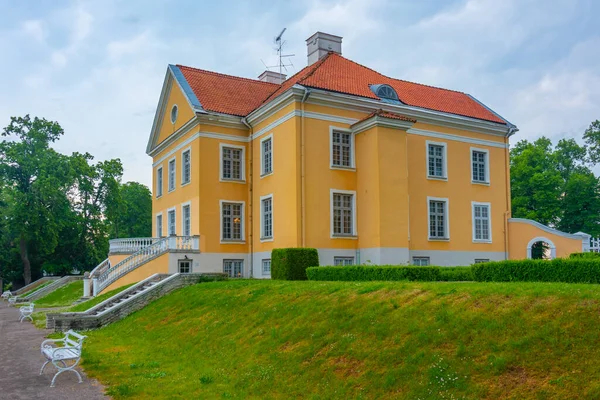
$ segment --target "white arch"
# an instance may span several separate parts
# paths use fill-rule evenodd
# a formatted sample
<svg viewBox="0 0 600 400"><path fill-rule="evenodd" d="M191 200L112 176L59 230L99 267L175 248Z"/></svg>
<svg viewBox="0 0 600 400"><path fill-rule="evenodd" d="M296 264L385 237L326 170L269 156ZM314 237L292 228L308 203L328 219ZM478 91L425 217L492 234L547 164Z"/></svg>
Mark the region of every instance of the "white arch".
<svg viewBox="0 0 600 400"><path fill-rule="evenodd" d="M556 247L553 242L549 239L545 237L535 237L529 241L527 248L527 258L530 259L532 258L532 247L534 243L540 242L544 242L548 244L550 249L550 258L552 259L556 258Z"/></svg>

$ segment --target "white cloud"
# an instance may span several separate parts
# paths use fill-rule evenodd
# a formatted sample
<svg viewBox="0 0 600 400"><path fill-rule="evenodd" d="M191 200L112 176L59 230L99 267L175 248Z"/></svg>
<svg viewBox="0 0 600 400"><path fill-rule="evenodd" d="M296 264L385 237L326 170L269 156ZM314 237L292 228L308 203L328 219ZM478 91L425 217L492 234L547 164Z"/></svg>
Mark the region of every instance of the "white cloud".
<svg viewBox="0 0 600 400"><path fill-rule="evenodd" d="M39 43L44 43L47 35L47 33L41 20L27 20L22 23L22 30L25 34L29 36Z"/></svg>

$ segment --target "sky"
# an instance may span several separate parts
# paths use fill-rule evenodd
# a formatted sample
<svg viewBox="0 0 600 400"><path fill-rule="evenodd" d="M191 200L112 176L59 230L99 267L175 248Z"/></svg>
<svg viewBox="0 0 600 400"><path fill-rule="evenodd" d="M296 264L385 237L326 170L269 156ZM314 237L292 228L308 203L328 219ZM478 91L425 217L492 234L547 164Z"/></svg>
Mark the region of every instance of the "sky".
<svg viewBox="0 0 600 400"><path fill-rule="evenodd" d="M469 93L520 128L512 140L534 139L544 135L555 141L564 137L580 138L590 123L600 116L600 0L426 0L268 1L128 0L76 1L56 0L0 1L0 128L8 125L11 116L33 115L60 122L66 134L54 147L64 153L89 152L98 160L120 158L124 166L123 181L138 181L149 186L151 181L151 160L145 151L166 70L168 64L181 64L254 79L269 65L277 64L273 38L285 27L286 52L293 55L290 75L306 66L306 39L318 30L343 37L342 52L344 56L389 76Z"/></svg>

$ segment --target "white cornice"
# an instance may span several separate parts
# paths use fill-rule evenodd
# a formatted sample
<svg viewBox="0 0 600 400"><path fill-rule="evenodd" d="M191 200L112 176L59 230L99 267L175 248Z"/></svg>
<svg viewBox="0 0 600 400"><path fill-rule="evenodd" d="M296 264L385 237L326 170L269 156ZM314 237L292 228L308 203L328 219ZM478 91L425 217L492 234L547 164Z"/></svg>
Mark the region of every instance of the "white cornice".
<svg viewBox="0 0 600 400"><path fill-rule="evenodd" d="M164 150L169 146L175 141L186 134L193 129L198 126L198 119L199 118L195 117L191 119L176 131L152 149L147 150L147 154L152 157L154 157L158 154Z"/></svg>
<svg viewBox="0 0 600 400"><path fill-rule="evenodd" d="M359 123L352 127L352 131L354 134L358 134L373 127L378 126L387 127L395 129L407 130L407 129L411 128L414 123L413 122L394 119L382 117L377 115L370 118Z"/></svg>
<svg viewBox="0 0 600 400"><path fill-rule="evenodd" d="M502 142L481 139L477 139L464 136L451 134L443 133L433 131L411 128L406 131L410 134L413 134L422 136L431 137L442 139L452 140L462 142L473 144L502 148L508 148L508 145Z"/></svg>
<svg viewBox="0 0 600 400"><path fill-rule="evenodd" d="M572 239L578 240L582 240L585 234L571 234L556 230L540 223L536 221L528 219L516 218L509 218L508 221L510 223L522 223L531 225L539 229L548 233L567 238Z"/></svg>

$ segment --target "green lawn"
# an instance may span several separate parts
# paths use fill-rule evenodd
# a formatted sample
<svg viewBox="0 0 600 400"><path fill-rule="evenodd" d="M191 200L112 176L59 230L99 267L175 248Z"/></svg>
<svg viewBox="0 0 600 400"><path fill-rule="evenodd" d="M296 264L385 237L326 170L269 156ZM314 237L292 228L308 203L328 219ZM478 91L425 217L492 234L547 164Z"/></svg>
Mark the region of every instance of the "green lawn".
<svg viewBox="0 0 600 400"><path fill-rule="evenodd" d="M37 291L50 284L56 282L52 280L51 280L44 282L38 286L18 296L21 297L25 297Z"/></svg>
<svg viewBox="0 0 600 400"><path fill-rule="evenodd" d="M109 394L115 398L140 398L339 399L486 399L509 398L513 399L600 398L600 292L598 285L543 283L491 283L305 282L249 281L244 280L200 284L182 289L155 302L124 320L87 334L83 364L87 373L108 386Z"/></svg>
<svg viewBox="0 0 600 400"><path fill-rule="evenodd" d="M83 293L83 284L81 280L70 282L70 283L51 292L45 296L35 301L34 302L36 308L61 307L71 306L75 301L82 297Z"/></svg>
<svg viewBox="0 0 600 400"><path fill-rule="evenodd" d="M98 304L119 293L132 286L134 284L130 284L113 290L98 296L69 308L68 312L81 312L86 311L91 308Z"/></svg>

